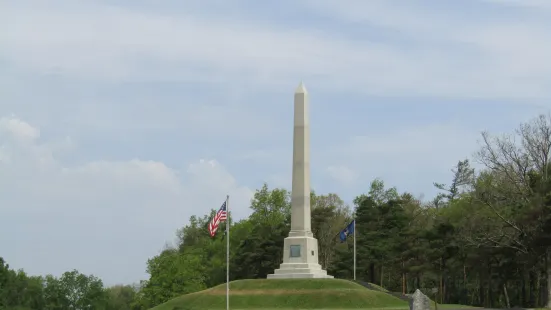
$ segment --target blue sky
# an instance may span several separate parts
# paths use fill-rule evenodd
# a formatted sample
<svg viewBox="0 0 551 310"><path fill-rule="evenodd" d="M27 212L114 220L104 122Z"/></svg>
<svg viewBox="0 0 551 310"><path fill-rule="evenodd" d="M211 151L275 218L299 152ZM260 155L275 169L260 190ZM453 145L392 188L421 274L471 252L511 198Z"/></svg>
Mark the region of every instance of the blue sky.
<svg viewBox="0 0 551 310"><path fill-rule="evenodd" d="M0 38L0 149L0 253L14 268L23 268L33 274L59 274L73 268L102 277L107 284L130 283L145 279L145 261L158 253L192 214L201 215L218 206L229 193L235 216L246 217L251 194L265 182L272 186L291 188L293 90L303 80L311 96L312 182L317 193L335 192L348 202L368 189L370 181L378 177L398 189L429 198L435 194L432 182L450 182L452 165L477 151L477 140L482 129L495 133L511 132L519 123L548 111L551 94L551 0L392 1L388 0L212 1L36 1L20 0L1 3L0 16L6 30Z"/></svg>

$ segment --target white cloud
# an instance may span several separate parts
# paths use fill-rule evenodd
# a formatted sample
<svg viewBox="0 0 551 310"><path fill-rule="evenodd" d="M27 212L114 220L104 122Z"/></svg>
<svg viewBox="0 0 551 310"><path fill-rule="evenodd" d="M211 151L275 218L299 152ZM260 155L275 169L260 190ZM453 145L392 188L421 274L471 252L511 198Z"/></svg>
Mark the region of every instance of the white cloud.
<svg viewBox="0 0 551 310"><path fill-rule="evenodd" d="M350 184L357 180L358 176L358 173L353 170L349 167L340 165L341 166L331 166L327 167L327 173L333 178L337 181L346 185L346 184Z"/></svg>
<svg viewBox="0 0 551 310"><path fill-rule="evenodd" d="M191 215L201 215L219 207L228 193L231 197L234 215L238 217L247 216L252 191L241 184L215 160L198 160L188 165L187 171L177 171L160 162L136 159L125 161L94 161L76 166L70 166L56 159L48 144L38 139L38 129L19 119L11 117L0 119L0 126L5 132L0 138L0 243L2 247L2 255L13 267L22 268L33 274L46 272L59 273L74 268L100 276L108 283L137 281L140 274L144 274L146 260L156 254L165 242L173 239L175 231L183 226ZM32 143L22 144L11 138L20 136L35 137Z"/></svg>
<svg viewBox="0 0 551 310"><path fill-rule="evenodd" d="M239 17L213 14L207 15L164 14L111 7L88 3L78 5L44 5L33 1L32 9L18 1L6 6L3 19L8 26L8 35L2 37L3 55L20 66L43 72L58 72L65 75L114 81L133 80L220 83L229 88L254 86L257 90L266 85L291 87L300 79L308 80L310 84L329 89L389 95L428 95L470 97L529 98L551 96L547 86L551 78L551 68L545 57L551 49L549 24L493 19L469 19L451 10L443 12L385 1L363 1L349 0L346 4L322 0L304 2L308 7L342 22L354 22L366 27L375 25L408 37L410 44L395 40L374 41L367 38L354 40L341 36L337 31L325 32L304 28L291 31L286 27ZM521 47L513 46L508 42L522 42Z"/></svg>
<svg viewBox="0 0 551 310"><path fill-rule="evenodd" d="M18 139L32 140L37 139L40 135L40 131L26 123L16 118L2 118L0 121L0 131L4 131L10 133L14 137Z"/></svg>

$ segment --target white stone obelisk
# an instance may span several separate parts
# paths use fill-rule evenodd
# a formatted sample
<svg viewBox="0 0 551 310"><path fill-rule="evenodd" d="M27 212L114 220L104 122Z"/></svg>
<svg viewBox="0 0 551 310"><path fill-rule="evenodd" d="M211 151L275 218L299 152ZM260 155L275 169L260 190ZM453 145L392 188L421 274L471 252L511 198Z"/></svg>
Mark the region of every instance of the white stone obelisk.
<svg viewBox="0 0 551 310"><path fill-rule="evenodd" d="M309 110L309 96L304 86L301 82L294 95L294 118L293 151L292 186L291 201L291 229L288 237L284 239L283 262L273 274L268 275L268 279L295 278L331 278L318 262L318 243L311 232L310 183L310 133Z"/></svg>

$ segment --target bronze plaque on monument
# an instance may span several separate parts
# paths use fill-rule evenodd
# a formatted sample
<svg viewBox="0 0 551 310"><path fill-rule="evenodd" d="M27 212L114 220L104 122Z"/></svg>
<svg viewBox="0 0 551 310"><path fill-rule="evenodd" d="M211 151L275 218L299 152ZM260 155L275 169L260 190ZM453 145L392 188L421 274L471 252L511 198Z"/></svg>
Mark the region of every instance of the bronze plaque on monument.
<svg viewBox="0 0 551 310"><path fill-rule="evenodd" d="M299 245L291 245L290 248L290 257L299 257L301 256L300 249L301 251L301 246Z"/></svg>

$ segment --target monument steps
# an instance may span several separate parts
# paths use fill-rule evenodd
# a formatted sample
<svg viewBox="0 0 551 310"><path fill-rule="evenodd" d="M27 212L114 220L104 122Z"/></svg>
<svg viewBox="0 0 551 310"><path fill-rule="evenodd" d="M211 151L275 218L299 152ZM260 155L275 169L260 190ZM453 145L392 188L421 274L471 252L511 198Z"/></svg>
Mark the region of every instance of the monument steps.
<svg viewBox="0 0 551 310"><path fill-rule="evenodd" d="M319 269L301 268L296 268L288 269L280 268L282 269L275 270L275 274L288 274L293 272L298 273L314 273L323 274L327 275L327 272L324 270Z"/></svg>
<svg viewBox="0 0 551 310"><path fill-rule="evenodd" d="M293 271L294 272L284 273L277 273L268 275L268 279L333 279L334 277L326 274L320 273L307 272Z"/></svg>
<svg viewBox="0 0 551 310"><path fill-rule="evenodd" d="M298 263L297 263L285 263L280 265L280 269L307 269L318 270L322 270L321 265L319 264Z"/></svg>

